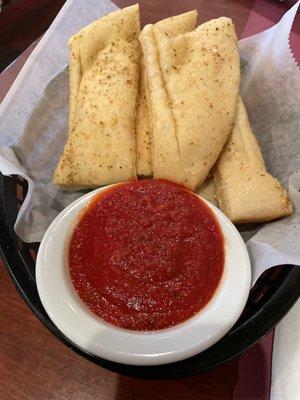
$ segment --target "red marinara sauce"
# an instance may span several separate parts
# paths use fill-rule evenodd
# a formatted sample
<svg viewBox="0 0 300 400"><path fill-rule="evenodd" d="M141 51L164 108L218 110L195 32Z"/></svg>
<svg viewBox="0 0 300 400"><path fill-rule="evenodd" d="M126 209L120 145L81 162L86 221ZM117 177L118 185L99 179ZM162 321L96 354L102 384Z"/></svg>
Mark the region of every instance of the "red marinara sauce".
<svg viewBox="0 0 300 400"><path fill-rule="evenodd" d="M109 323L123 328L140 331L151 331L170 327L189 319L206 306L216 291L224 270L224 242L221 230L215 217L207 205L187 189L171 182L162 180L143 180L118 185L95 196L79 220L74 230L69 247L69 266L71 278L79 296L93 313Z"/></svg>

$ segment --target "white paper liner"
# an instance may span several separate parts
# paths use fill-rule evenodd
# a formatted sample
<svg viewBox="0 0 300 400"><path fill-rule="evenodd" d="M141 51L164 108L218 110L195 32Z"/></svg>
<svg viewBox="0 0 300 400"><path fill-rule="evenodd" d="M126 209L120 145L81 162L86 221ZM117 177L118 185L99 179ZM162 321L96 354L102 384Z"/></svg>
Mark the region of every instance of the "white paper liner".
<svg viewBox="0 0 300 400"><path fill-rule="evenodd" d="M29 181L29 190L25 201L19 213L15 226L16 233L25 242L40 241L50 223L60 211L83 193L78 191L63 191L52 184L52 176L66 139L67 131L68 100L67 55L67 42L70 36L92 21L117 8L114 4L106 0L90 0L86 3L79 0L68 0L51 26L29 58L0 107L0 170L5 175L19 174ZM253 129L261 145L268 170L273 174L287 187L295 207L295 214L291 217L250 230L243 228L242 233L245 239L250 238L247 243L252 263L254 283L261 273L272 266L283 264L300 264L300 192L300 138L299 130L300 100L300 73L289 47L289 35L298 4L288 11L279 23L266 31L240 41L239 46L242 62L242 79L241 90L249 115Z"/></svg>

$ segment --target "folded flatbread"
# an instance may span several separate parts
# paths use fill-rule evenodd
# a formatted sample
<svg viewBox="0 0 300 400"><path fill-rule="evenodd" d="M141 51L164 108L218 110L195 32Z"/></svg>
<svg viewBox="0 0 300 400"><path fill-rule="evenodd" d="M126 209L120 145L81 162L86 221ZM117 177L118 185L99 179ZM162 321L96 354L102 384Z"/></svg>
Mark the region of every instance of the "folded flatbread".
<svg viewBox="0 0 300 400"><path fill-rule="evenodd" d="M247 113L241 98L239 97L234 128L218 161L214 169L214 179L216 190L216 196L219 207L234 223L241 223L265 221L282 217L289 215L293 212L293 208L286 192L278 180L270 175L266 170L262 154L257 141L251 129L248 119Z"/></svg>
<svg viewBox="0 0 300 400"><path fill-rule="evenodd" d="M203 24L193 31L174 37L170 37L157 26L147 25L141 33L140 40L142 45L147 81L148 112L152 126L152 166L154 178L163 178L178 182L194 189L202 184L218 157L232 129L239 86L240 75L239 58L237 48L237 39L232 21L228 18L222 17Z"/></svg>
<svg viewBox="0 0 300 400"><path fill-rule="evenodd" d="M140 80L138 104L137 108L136 125L137 167L137 175L146 176L152 175L151 156L151 126L148 115L146 91L145 72L144 62L142 57L140 69ZM170 37L174 37L180 34L191 31L195 28L197 17L197 10L189 12L165 19L153 25L158 28Z"/></svg>
<svg viewBox="0 0 300 400"><path fill-rule="evenodd" d="M65 187L88 188L120 181L136 179L135 118L138 87L140 53L138 39L140 31L138 4L112 13L91 24L72 37L69 42L69 69L70 97L69 136L64 150L54 174L54 183Z"/></svg>

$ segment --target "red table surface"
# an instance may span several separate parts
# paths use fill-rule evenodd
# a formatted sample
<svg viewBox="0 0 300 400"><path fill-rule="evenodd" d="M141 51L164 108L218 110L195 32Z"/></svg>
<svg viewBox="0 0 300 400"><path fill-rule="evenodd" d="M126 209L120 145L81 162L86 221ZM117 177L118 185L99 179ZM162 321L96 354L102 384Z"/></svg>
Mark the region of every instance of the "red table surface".
<svg viewBox="0 0 300 400"><path fill-rule="evenodd" d="M269 400L270 373L273 333L268 335L241 356L211 371L188 378L174 380L148 381L124 377L108 371L93 364L73 353L55 338L37 319L18 295L1 262L0 264L0 400L25 399L78 399L82 400L95 399L120 399L124 400L151 399L182 399L217 400L228 399ZM263 30L277 23L287 8L287 4L264 0L210 0L169 0L163 2L159 0L142 0L140 4L143 24L151 22L195 8L199 11L199 22L222 15L227 15L234 20L239 37L245 37ZM33 45L19 57L16 62L0 75L0 101L3 99L35 45ZM32 39L36 39L43 24L46 29L52 12L57 12L63 1L57 0L42 0L44 11L39 10L40 20L39 26L35 20ZM7 19L0 19L0 49L3 42L3 28L9 25L9 17L13 16L12 20L19 23L22 19L21 13L16 11L22 2L15 0L5 11ZM291 36L291 47L298 62L300 58L300 48L296 46L300 28L298 14L294 26L294 32ZM32 0L24 0L21 10L26 21L25 28L29 30L28 21L36 11ZM130 0L116 0L117 5L122 7L135 3ZM23 43L28 44L26 34ZM19 31L25 30L22 23ZM14 29L10 29L13 38ZM50 14L45 14L46 7Z"/></svg>

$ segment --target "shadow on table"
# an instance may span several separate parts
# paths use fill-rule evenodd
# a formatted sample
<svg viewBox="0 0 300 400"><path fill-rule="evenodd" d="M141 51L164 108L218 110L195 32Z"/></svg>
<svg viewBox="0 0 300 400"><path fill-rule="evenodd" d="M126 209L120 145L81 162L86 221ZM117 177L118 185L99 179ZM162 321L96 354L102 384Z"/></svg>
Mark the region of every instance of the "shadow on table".
<svg viewBox="0 0 300 400"><path fill-rule="evenodd" d="M114 400L204 400L232 400L233 396L233 391L238 378L238 358L237 358L225 364L208 372L196 375L192 377L170 380L143 380L119 376L116 388Z"/></svg>
<svg viewBox="0 0 300 400"><path fill-rule="evenodd" d="M269 400L271 352L273 335L269 334L260 342L255 345L240 357L236 358L225 364L208 372L196 375L192 377L170 380L143 380L119 376L116 386L114 400L213 400Z"/></svg>
<svg viewBox="0 0 300 400"><path fill-rule="evenodd" d="M247 351L240 357L238 371L239 375L237 384L234 390L233 400L269 400L271 373L271 361L272 351L273 333L271 333L262 339L262 340Z"/></svg>

